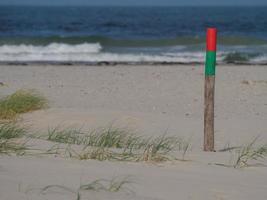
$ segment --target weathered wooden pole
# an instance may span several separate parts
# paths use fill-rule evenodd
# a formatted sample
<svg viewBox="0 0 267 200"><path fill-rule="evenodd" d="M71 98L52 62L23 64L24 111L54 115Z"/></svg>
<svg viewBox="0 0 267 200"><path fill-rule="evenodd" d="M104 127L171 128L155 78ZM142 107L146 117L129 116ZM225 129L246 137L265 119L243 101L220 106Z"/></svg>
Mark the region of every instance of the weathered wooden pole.
<svg viewBox="0 0 267 200"><path fill-rule="evenodd" d="M205 75L205 79L204 110L204 151L215 151L214 146L214 102L215 82L215 78L216 56L216 52L217 34L217 30L214 28L208 28L207 31L207 41L206 54Z"/></svg>

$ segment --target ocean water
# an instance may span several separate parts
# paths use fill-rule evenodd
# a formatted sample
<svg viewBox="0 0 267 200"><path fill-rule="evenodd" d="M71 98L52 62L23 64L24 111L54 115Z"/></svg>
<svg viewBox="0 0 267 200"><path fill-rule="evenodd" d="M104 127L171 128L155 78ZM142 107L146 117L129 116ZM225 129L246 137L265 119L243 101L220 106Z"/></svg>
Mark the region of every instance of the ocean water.
<svg viewBox="0 0 267 200"><path fill-rule="evenodd" d="M70 63L74 62L99 63L203 63L205 58L205 32L207 27L218 27L218 48L217 55L218 63L228 63L267 64L267 7L13 7L1 6L0 11L0 62L62 62Z"/></svg>

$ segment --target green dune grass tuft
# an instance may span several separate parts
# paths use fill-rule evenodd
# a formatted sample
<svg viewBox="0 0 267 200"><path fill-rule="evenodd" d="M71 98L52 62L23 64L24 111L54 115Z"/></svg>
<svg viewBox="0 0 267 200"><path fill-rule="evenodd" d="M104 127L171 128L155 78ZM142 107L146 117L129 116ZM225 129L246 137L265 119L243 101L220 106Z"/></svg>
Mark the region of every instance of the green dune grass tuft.
<svg viewBox="0 0 267 200"><path fill-rule="evenodd" d="M81 160L94 159L103 161L104 160L134 161L152 161L159 162L169 160L172 152L176 150L180 151L184 150L184 141L179 137L163 135L156 137L146 137L138 135L126 129L117 128L110 126L110 127L94 130L90 132L85 132L80 129L64 128L57 127L53 129L49 129L45 139L55 142L70 144L66 150L68 156L77 158ZM73 144L78 145L82 145L85 147L80 151L74 150L70 145ZM187 147L185 151L189 150Z"/></svg>
<svg viewBox="0 0 267 200"><path fill-rule="evenodd" d="M94 181L87 184L80 185L77 189L75 189L62 185L49 185L45 187L40 189L40 194L45 195L52 192L66 192L72 194L76 196L75 200L81 200L84 193L87 192L93 191L94 192L101 192L101 191L113 193L119 192L124 190L125 192L130 191L128 187L125 186L135 183L131 180L131 176L125 176L123 177L116 177L109 180L110 179L98 179ZM33 190L34 189L30 189L25 192L27 193Z"/></svg>
<svg viewBox="0 0 267 200"><path fill-rule="evenodd" d="M13 139L15 139L20 138L24 136L26 131L25 129L13 123L1 123L0 126L0 154L10 154L14 153L18 155L20 155L24 154L25 150L27 149L25 143L18 142Z"/></svg>
<svg viewBox="0 0 267 200"><path fill-rule="evenodd" d="M1 124L0 125L0 140L5 139L10 139L22 137L25 133L26 131L25 129L19 126L14 123L3 123Z"/></svg>
<svg viewBox="0 0 267 200"><path fill-rule="evenodd" d="M46 107L47 105L47 101L45 97L44 97L34 90L19 90L14 93L8 96L1 99L0 100L0 119L5 119L10 120L16 118L17 114L25 113L28 112L41 109Z"/></svg>
<svg viewBox="0 0 267 200"><path fill-rule="evenodd" d="M257 147L255 145L258 138L257 136L256 138L246 145L244 145L240 148L236 150L237 156L237 157L234 163L234 168L239 168L248 167L249 165L249 161L255 161L262 160L266 159L267 155L267 144L262 145Z"/></svg>
<svg viewBox="0 0 267 200"><path fill-rule="evenodd" d="M121 128L117 128L110 126L106 128L101 128L94 130L85 132L81 129L71 128L63 128L57 127L48 129L48 133L46 139L50 141L61 143L73 144L90 146L94 147L123 148L130 148L130 146L142 145L143 139L130 131L126 129Z"/></svg>
<svg viewBox="0 0 267 200"><path fill-rule="evenodd" d="M228 164L219 163L215 163L215 165L226 167L233 167L238 169L247 167L261 165L265 165L262 163L267 157L267 143L263 144L257 145L257 141L260 137L255 137L253 140L246 144L239 146L230 146L229 144L224 148L218 151L221 152L227 152L227 151L231 153L231 158Z"/></svg>

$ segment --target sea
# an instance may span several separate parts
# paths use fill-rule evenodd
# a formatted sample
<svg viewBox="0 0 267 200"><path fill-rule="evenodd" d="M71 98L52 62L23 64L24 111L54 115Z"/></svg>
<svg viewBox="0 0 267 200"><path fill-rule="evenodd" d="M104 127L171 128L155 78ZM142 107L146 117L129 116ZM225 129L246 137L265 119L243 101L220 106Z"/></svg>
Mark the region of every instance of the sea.
<svg viewBox="0 0 267 200"><path fill-rule="evenodd" d="M157 64L181 64L204 63L205 59L205 36L207 27L214 27L218 29L218 39L217 60L219 64L227 63L236 64L267 65L267 7L139 7L118 7L60 6L49 7L19 6L0 6L0 63L29 63L33 62L71 64L79 63L92 64L115 64L119 63L130 64L146 63Z"/></svg>

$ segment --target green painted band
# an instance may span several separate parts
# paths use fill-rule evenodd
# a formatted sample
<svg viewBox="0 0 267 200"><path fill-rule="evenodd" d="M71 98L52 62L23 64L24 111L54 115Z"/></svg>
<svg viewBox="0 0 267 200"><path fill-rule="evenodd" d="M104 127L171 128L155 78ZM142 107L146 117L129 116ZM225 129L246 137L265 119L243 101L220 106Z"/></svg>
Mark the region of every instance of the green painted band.
<svg viewBox="0 0 267 200"><path fill-rule="evenodd" d="M205 71L205 75L210 76L215 75L216 61L216 51L207 51L206 54L206 58Z"/></svg>

